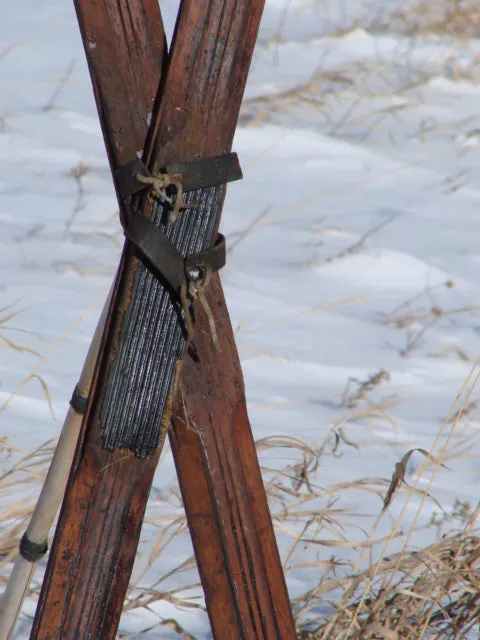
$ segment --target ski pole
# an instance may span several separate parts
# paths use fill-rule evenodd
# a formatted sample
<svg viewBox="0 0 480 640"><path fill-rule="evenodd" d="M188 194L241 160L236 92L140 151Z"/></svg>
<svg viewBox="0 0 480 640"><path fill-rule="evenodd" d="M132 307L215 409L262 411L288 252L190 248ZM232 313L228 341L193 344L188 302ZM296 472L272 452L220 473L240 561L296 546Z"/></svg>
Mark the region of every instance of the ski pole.
<svg viewBox="0 0 480 640"><path fill-rule="evenodd" d="M6 589L0 600L0 640L10 640L39 559L47 552L47 541L48 535L63 498L81 426L83 410L87 401L93 376L93 372L105 324L106 316L110 302L111 293L107 298L93 337L76 387L64 423L47 475L27 529L20 545L20 553L16 556L11 574L8 580Z"/></svg>

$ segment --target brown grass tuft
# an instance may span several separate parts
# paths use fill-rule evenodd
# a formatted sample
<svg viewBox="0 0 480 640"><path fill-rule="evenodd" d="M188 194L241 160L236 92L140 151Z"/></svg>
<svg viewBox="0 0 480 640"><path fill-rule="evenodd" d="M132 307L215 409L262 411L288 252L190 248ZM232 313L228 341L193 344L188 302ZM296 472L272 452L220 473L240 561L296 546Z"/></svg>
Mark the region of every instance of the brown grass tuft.
<svg viewBox="0 0 480 640"><path fill-rule="evenodd" d="M465 39L480 36L480 4L475 0L449 0L445 1L413 0L413 2L399 3L400 7L391 9L382 15L376 27L381 29L409 35L434 35Z"/></svg>

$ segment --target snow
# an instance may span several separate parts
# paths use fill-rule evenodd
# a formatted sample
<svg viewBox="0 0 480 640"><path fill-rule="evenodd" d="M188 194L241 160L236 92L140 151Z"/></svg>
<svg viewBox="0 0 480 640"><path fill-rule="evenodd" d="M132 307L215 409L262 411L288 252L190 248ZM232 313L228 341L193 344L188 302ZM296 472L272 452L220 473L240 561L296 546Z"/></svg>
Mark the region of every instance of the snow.
<svg viewBox="0 0 480 640"><path fill-rule="evenodd" d="M396 463L413 446L430 450L454 400L480 353L478 264L479 260L480 203L478 42L368 32L368 26L379 11L377 1L319 3L303 1L268 0L234 145L243 166L244 180L228 187L222 228L231 249L222 278L244 371L252 426L256 439L286 435L305 441L314 448L339 429L359 448L339 444L339 455L322 457L316 481L322 487L369 477L385 479L385 491ZM1 458L4 468L58 433L119 258L122 242L116 203L73 6L59 1L17 0L0 26L0 308L12 306L0 314L20 312L0 328L0 336L41 355L0 344L0 433L15 449ZM458 423L447 449L446 468L422 478L418 486L431 492L448 514L457 499L476 505L480 475L479 415L475 408ZM140 631L172 617L198 638L210 637L206 615L160 600L150 608L125 613L120 630L137 638L158 638L158 630ZM171 457L165 454L155 481L149 520L182 514L179 502L169 491L175 475ZM368 531L383 502L374 492L338 490L339 506L353 513L356 524ZM350 410L342 401L349 378L364 382L381 369L390 374L366 396L379 409L364 418L365 399ZM148 580L158 579L192 554L187 532L183 532L157 560ZM278 468L295 462L300 452L280 447L260 453L263 465ZM293 597L316 582L310 570L299 568L286 576ZM28 600L15 638L27 638L35 603ZM159 530L147 522L137 574ZM402 516L402 529L412 523L423 497L414 495ZM167 579L168 589L196 582L193 570ZM168 32L172 31L177 3L161 2ZM435 533L426 528L413 536L411 544L426 545ZM423 459L420 454L410 459L407 480L411 484ZM426 525L439 506L427 500L419 520ZM390 507L391 516L402 514L401 496ZM327 561L333 550L319 547L312 552ZM48 385L51 409L39 378L28 378L33 371ZM345 535L363 540L361 531L349 528ZM375 531L378 538L390 530L386 521ZM178 637L173 630L162 627L162 638ZM279 532L280 549L285 552L288 540ZM350 28L363 18L365 27ZM444 443L451 423L438 441Z"/></svg>

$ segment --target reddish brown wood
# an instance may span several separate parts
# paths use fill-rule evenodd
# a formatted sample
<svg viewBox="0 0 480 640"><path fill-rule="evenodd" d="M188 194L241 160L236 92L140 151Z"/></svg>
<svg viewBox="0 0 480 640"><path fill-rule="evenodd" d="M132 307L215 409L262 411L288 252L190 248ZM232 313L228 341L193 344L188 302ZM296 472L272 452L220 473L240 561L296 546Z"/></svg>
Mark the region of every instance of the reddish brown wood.
<svg viewBox="0 0 480 640"><path fill-rule="evenodd" d="M143 150L148 130L148 121L154 107L162 71L167 55L167 49L162 20L157 0L144 0L132 2L128 0L74 0L105 142L112 170L132 159L132 153Z"/></svg>
<svg viewBox="0 0 480 640"><path fill-rule="evenodd" d="M184 400L176 399L171 440L213 630L216 640L245 639L285 640L295 638L293 621L245 405L242 375L219 279L214 278L207 291L222 346L221 354L214 351L206 318L197 310L195 346L200 361L186 357L180 389ZM64 502L32 632L32 638L114 638L132 567L145 506L159 452L143 461L126 452L106 452L102 447L99 416L104 379L113 355L124 309L129 301L132 269L136 260L128 249L123 254L108 323L95 376L92 394ZM227 152L230 148L264 1L184 0L161 102L149 140L148 162L157 166ZM163 57L163 34L159 17L152 3L115 2L106 0L106 6L76 0L80 19L86 25L83 34L112 167L130 158L150 108ZM146 97L141 108L132 103L138 98L132 86ZM103 54L96 50L107 39ZM131 68L123 69L126 60Z"/></svg>
<svg viewBox="0 0 480 640"><path fill-rule="evenodd" d="M228 152L231 146L247 76L265 0L183 0L171 52L168 75L159 113L153 128L155 141L151 152L157 166L178 160L187 161Z"/></svg>
<svg viewBox="0 0 480 640"><path fill-rule="evenodd" d="M212 346L207 318L203 315L198 318L195 336L195 346L199 358L197 362L188 355L182 374L181 391L183 399L178 396L170 439L211 623L215 638L282 640L295 638L294 624L253 439L246 410L243 380L230 322L219 279L215 278L209 287L208 296L222 347L221 354Z"/></svg>
<svg viewBox="0 0 480 640"><path fill-rule="evenodd" d="M143 461L124 451L109 452L103 449L99 419L100 394L92 392L88 410L84 420L50 556L32 631L31 638L42 640L61 638L92 638L106 640L115 636L137 548L145 507L160 452ZM76 7L108 154L112 170L135 157L137 151L144 147L150 116L158 90L166 53L164 30L157 0L106 0L102 2L75 0ZM102 372L107 371L112 354L109 347L118 335L122 315L115 311L119 303L126 304L128 300L128 283L124 277L126 267L133 259L131 250L125 246L114 288L114 293L92 387L98 391Z"/></svg>
<svg viewBox="0 0 480 640"><path fill-rule="evenodd" d="M214 277L207 292L221 344L221 353L217 352L212 343L208 321L197 306L197 321L194 342L197 359L187 355L182 371L181 393L175 403L170 439L214 636L219 640L285 640L295 638L294 623L246 408L243 378L228 313L219 279ZM156 158L158 164L224 153L230 148L264 3L260 0L212 2L195 0L185 3L179 21L158 123ZM183 72L184 66L194 69L191 76Z"/></svg>

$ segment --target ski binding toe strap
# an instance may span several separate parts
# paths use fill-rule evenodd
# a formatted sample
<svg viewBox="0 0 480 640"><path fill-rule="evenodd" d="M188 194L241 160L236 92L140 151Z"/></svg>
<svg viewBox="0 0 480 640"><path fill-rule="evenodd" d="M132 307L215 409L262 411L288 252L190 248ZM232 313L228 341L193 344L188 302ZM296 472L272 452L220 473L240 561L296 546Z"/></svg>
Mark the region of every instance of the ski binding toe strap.
<svg viewBox="0 0 480 640"><path fill-rule="evenodd" d="M164 201L168 202L173 206L169 221L174 222L181 208L197 206L183 202L183 192L219 186L225 183L241 179L243 177L236 152L219 156L186 163L174 163L167 165L164 172L152 175L140 159L136 159L118 168L115 175L118 192L121 198L126 199L149 187ZM141 257L154 271L159 276L163 278L178 297L184 284L204 280L206 273L212 273L221 269L226 263L226 249L224 235L218 234L214 245L198 254L183 256L160 229L149 218L137 213L131 213L127 219L122 219L125 236L133 243ZM167 189L172 186L176 188L176 202L167 194Z"/></svg>
<svg viewBox="0 0 480 640"><path fill-rule="evenodd" d="M179 295L182 285L191 281L202 280L207 269L212 272L220 270L226 264L226 248L224 235L218 234L214 245L203 252L185 257L178 251L165 235L150 219L138 214L130 215L128 226L124 230L125 236L132 242L143 259L153 268L157 275L163 277L175 294Z"/></svg>
<svg viewBox="0 0 480 640"><path fill-rule="evenodd" d="M183 191L219 186L226 183L242 179L243 177L237 154L232 152L219 156L183 163L171 163L165 167L165 172L160 175L177 176L182 186ZM138 158L118 168L115 173L116 182L120 197L125 198L133 195L145 189L148 184L136 176L152 177L144 163Z"/></svg>

